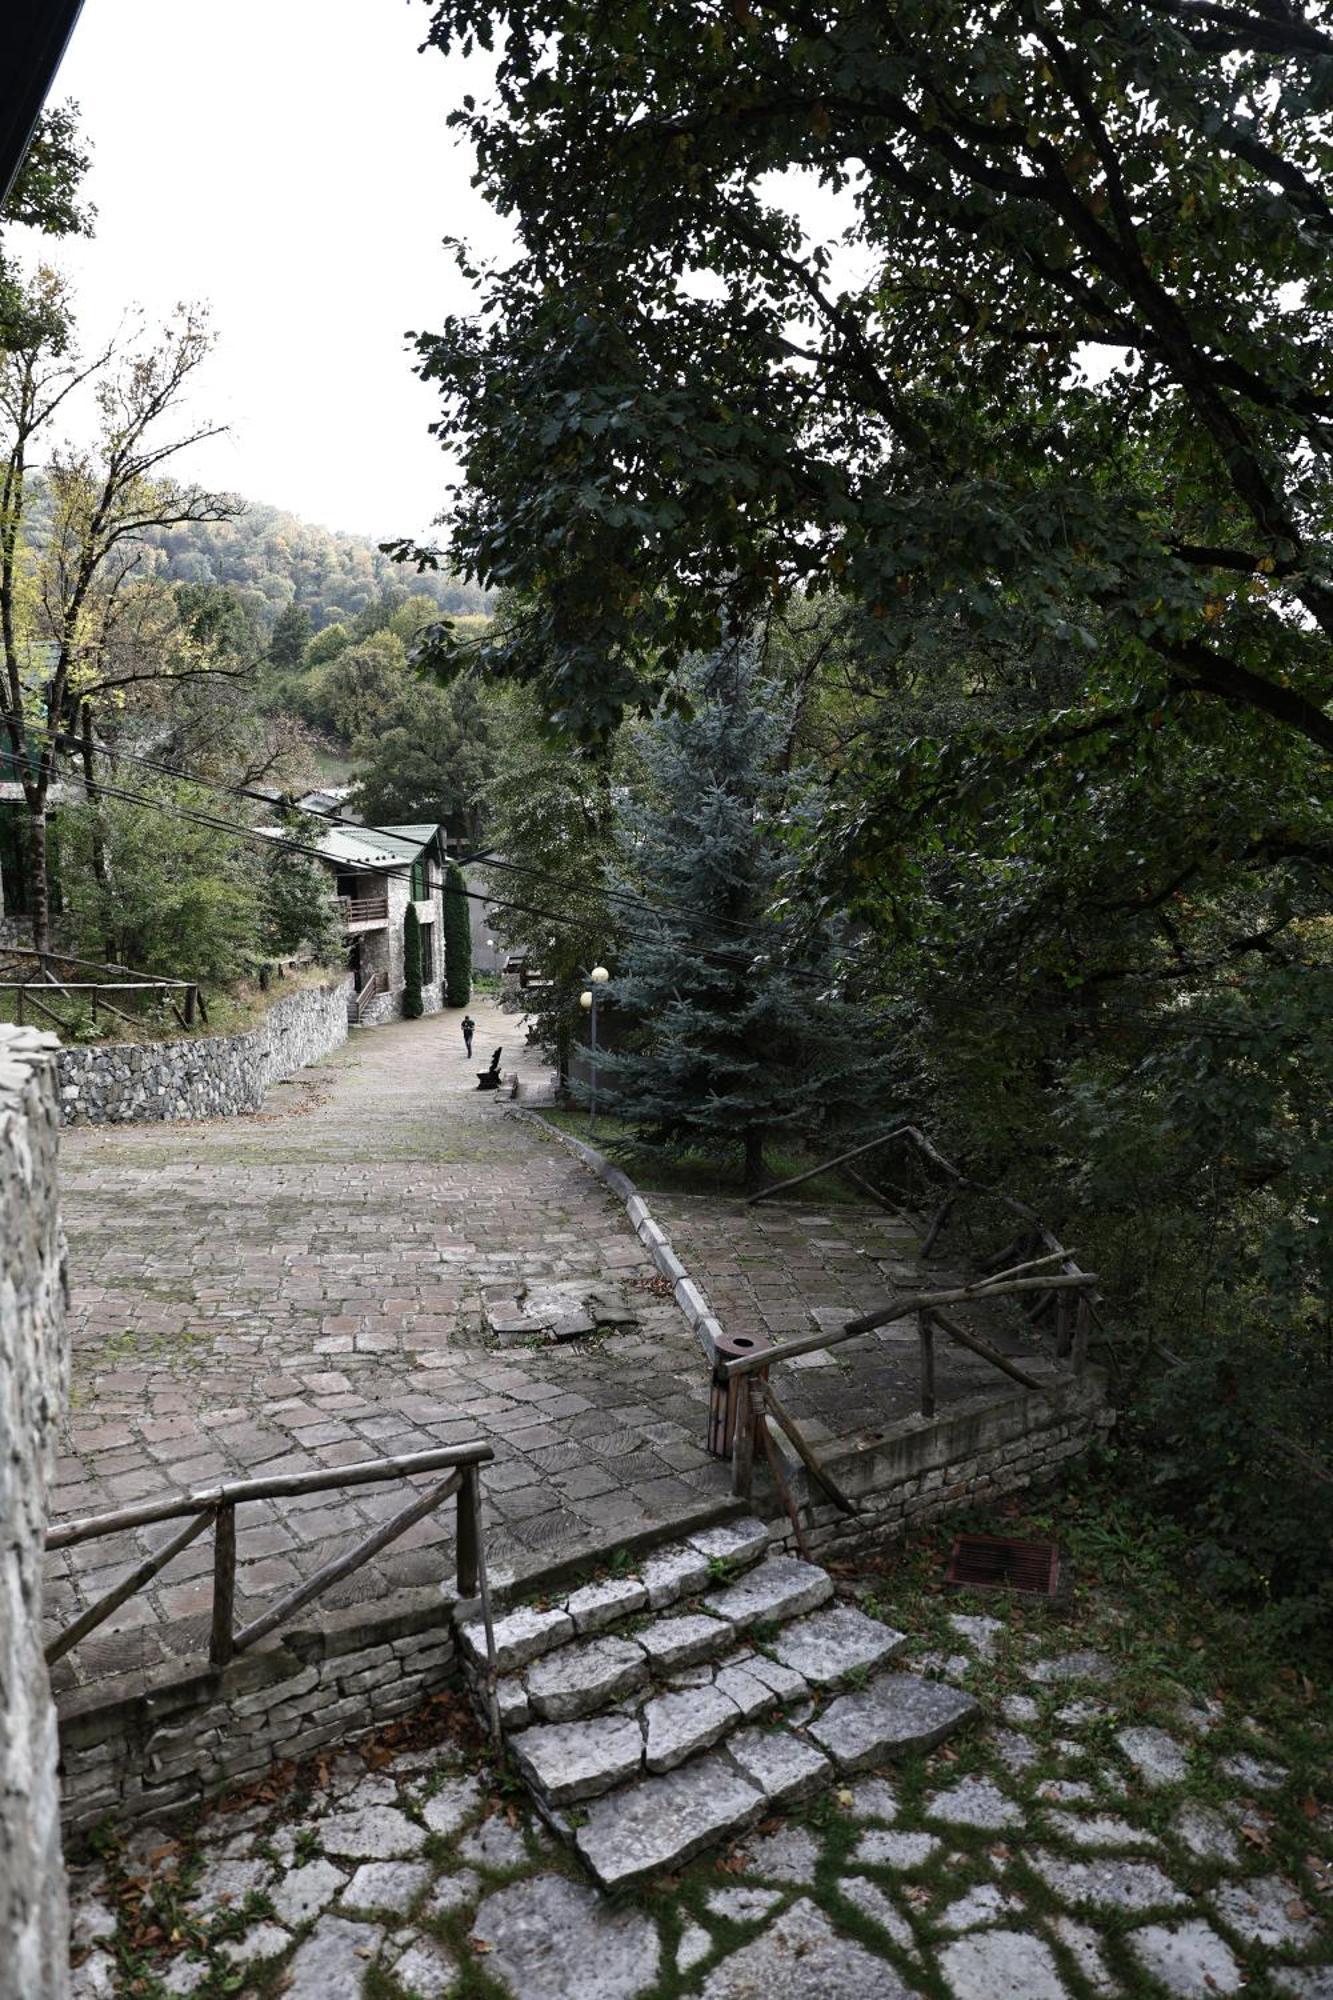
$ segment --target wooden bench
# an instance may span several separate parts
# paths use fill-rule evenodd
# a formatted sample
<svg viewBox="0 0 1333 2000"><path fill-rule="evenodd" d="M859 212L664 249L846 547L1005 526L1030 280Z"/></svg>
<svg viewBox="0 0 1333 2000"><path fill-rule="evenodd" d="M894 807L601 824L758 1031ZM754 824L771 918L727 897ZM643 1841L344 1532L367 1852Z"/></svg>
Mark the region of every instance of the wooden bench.
<svg viewBox="0 0 1333 2000"><path fill-rule="evenodd" d="M500 1062L503 1048L496 1048L487 1071L478 1072L478 1089L484 1091L497 1091L500 1087Z"/></svg>

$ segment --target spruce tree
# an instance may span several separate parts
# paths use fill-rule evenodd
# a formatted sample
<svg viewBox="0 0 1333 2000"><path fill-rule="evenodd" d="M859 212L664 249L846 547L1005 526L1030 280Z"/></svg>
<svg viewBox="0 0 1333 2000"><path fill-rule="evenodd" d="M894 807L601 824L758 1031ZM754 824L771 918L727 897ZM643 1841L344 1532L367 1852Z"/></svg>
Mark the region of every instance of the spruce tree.
<svg viewBox="0 0 1333 2000"><path fill-rule="evenodd" d="M408 903L404 923L404 975L403 1018L418 1019L423 1013L421 928L415 905Z"/></svg>
<svg viewBox="0 0 1333 2000"><path fill-rule="evenodd" d="M446 871L443 904L446 1003L450 1007L468 1006L471 996L471 925L465 878L457 864L450 862Z"/></svg>
<svg viewBox="0 0 1333 2000"><path fill-rule="evenodd" d="M311 637L312 623L308 610L292 602L279 613L274 625L269 644L269 659L273 666L282 671L294 671L302 665L305 648Z"/></svg>
<svg viewBox="0 0 1333 2000"><path fill-rule="evenodd" d="M786 856L777 832L792 780L780 770L785 705L779 689L761 679L745 650L735 646L694 670L690 712L662 716L647 730L644 750L651 785L621 816L622 887L637 899L620 907L626 935L611 996L628 1029L626 1047L603 1056L598 1069L605 1099L648 1139L739 1152L749 1192L769 1176L764 1148L783 1134L807 1138L862 1098L870 1055L867 1024L859 1009L823 996L820 981L831 972L828 940L798 941L771 912Z"/></svg>

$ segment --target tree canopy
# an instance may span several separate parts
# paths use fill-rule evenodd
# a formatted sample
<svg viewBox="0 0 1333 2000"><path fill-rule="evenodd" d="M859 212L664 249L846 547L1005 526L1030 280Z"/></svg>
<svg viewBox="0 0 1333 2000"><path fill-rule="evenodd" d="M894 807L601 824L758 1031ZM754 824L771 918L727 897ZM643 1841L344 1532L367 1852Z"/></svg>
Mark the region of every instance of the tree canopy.
<svg viewBox="0 0 1333 2000"><path fill-rule="evenodd" d="M422 372L444 390L443 439L462 453L453 557L484 583L522 588L529 608L507 642L506 664L549 685L551 707L583 730L604 726L690 648L715 642L724 611L737 619L797 595L838 590L875 617L891 650L921 616L1094 664L1114 654L1120 702L1208 699L1249 710L1325 752L1333 745L1325 455L1330 437L1328 36L1315 17L1189 0L1119 0L1042 10L1023 1L716 5L597 7L583 0L528 7L454 0L434 13L437 46L500 45L495 102L456 114L477 149L481 187L521 233L517 261L482 277L488 309L420 340ZM812 242L801 223L801 189L818 185L848 220L843 244Z"/></svg>

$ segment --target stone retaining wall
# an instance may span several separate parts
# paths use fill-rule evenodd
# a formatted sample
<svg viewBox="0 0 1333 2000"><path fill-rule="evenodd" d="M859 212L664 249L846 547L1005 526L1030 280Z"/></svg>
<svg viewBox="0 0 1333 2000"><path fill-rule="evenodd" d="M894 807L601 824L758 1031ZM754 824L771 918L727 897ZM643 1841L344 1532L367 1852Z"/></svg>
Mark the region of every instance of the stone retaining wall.
<svg viewBox="0 0 1333 2000"><path fill-rule="evenodd" d="M229 1116L257 1110L271 1084L318 1060L347 1039L350 975L319 986L301 988L276 1001L259 1027L239 1034L143 1044L129 1043L62 1049L59 1058L60 1096L65 1123L137 1122Z"/></svg>
<svg viewBox="0 0 1333 2000"><path fill-rule="evenodd" d="M950 1404L932 1420L915 1416L888 1426L874 1446L839 1452L836 1445L816 1447L818 1459L860 1511L850 1516L838 1509L794 1457L776 1427L772 1434L788 1462L785 1469L809 1547L822 1561L964 1506L986 1503L1053 1477L1066 1461L1087 1450L1114 1425L1115 1413L1106 1400L1106 1379L1102 1370L1091 1368L1079 1379L1053 1374L1051 1396L1006 1389ZM789 1524L783 1542L794 1550L797 1541Z"/></svg>
<svg viewBox="0 0 1333 2000"><path fill-rule="evenodd" d="M224 1669L173 1677L163 1674L121 1695L113 1682L62 1697L59 1705L62 1806L66 1834L87 1833L106 1819L166 1818L257 1777L278 1760L304 1758L318 1748L355 1739L412 1710L455 1676L451 1598L436 1590L343 1611L321 1610L317 1627L287 1629L239 1656Z"/></svg>
<svg viewBox="0 0 1333 2000"><path fill-rule="evenodd" d="M68 1991L67 1913L58 1816L55 1715L41 1644L43 1601L42 1558L56 1430L67 1386L64 1247L58 1210L57 1155L59 1124L55 1038L32 1029L0 1026L0 2000L63 2000Z"/></svg>

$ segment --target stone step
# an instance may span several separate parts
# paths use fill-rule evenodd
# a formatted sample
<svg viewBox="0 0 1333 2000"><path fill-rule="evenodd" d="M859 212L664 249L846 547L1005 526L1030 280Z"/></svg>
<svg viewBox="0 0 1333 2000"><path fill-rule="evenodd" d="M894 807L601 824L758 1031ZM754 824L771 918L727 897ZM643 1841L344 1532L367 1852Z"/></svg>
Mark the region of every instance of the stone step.
<svg viewBox="0 0 1333 2000"><path fill-rule="evenodd" d="M555 1599L543 1608L522 1604L493 1621L497 1670L501 1675L514 1672L575 1636L591 1636L648 1610L662 1610L718 1584L720 1565L728 1575L739 1575L766 1555L771 1537L765 1523L746 1516L699 1532L682 1542L670 1544L645 1556L637 1574L594 1582ZM487 1657L484 1622L471 1616L459 1623L458 1632L466 1663L484 1669Z"/></svg>
<svg viewBox="0 0 1333 2000"><path fill-rule="evenodd" d="M606 1889L621 1887L679 1866L713 1842L731 1837L764 1814L821 1788L841 1773L933 1746L977 1714L977 1703L957 1690L909 1674L881 1674L865 1691L841 1696L803 1728L786 1719L776 1728L744 1727L674 1769L616 1785L564 1821L580 1854Z"/></svg>
<svg viewBox="0 0 1333 2000"><path fill-rule="evenodd" d="M648 1682L722 1657L749 1629L783 1625L829 1600L833 1586L826 1570L784 1555L766 1559L739 1580L700 1599L698 1609L677 1610L586 1639L575 1639L575 1598L556 1610L515 1613L496 1627L497 1660L528 1660L498 1679L497 1693L502 1721L514 1729L529 1721L564 1723L593 1715ZM820 1614L826 1623L785 1641L795 1657L807 1658L818 1686L840 1678L839 1649L855 1646L844 1665L861 1668L880 1663L893 1648L882 1641L886 1629L858 1613L837 1610ZM538 1644L550 1647L531 1657L530 1649ZM596 1616L610 1610L610 1603L597 1607ZM622 1610L629 1599L616 1599Z"/></svg>
<svg viewBox="0 0 1333 2000"><path fill-rule="evenodd" d="M847 1773L934 1745L977 1714L976 1702L954 1687L886 1669L905 1637L853 1606L831 1602L834 1586L826 1570L793 1557L772 1554L763 1524L743 1520L655 1552L636 1575L590 1583L550 1604L519 1607L497 1622L498 1696L505 1739L541 1813L577 1850L604 1888L617 1888L682 1864L702 1849ZM484 1690L485 1641L478 1623L460 1626L465 1665L478 1698Z"/></svg>
<svg viewBox="0 0 1333 2000"><path fill-rule="evenodd" d="M781 1629L765 1651L741 1643L714 1660L669 1675L627 1699L578 1720L537 1722L510 1735L510 1746L539 1805L555 1809L596 1797L642 1771L656 1775L671 1769L751 1723L883 1665L904 1643L903 1636L854 1608L837 1606L821 1610ZM529 1669L530 1679L579 1650L570 1647Z"/></svg>
<svg viewBox="0 0 1333 2000"><path fill-rule="evenodd" d="M947 1684L904 1673L890 1673L879 1676L863 1690L841 1695L810 1723L809 1735L844 1771L853 1772L911 1751L930 1749L980 1712L973 1697Z"/></svg>

